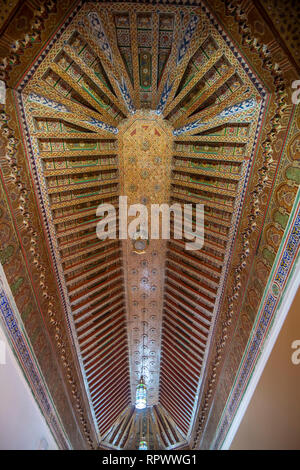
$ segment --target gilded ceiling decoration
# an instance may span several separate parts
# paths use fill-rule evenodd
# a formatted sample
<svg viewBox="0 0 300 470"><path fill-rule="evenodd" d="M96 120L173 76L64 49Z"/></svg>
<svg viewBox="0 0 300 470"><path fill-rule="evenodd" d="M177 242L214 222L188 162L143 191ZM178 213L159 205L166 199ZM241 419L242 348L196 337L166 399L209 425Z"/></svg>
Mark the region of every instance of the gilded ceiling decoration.
<svg viewBox="0 0 300 470"><path fill-rule="evenodd" d="M46 39L43 35L48 16L59 14L54 2L42 7L34 18L43 46L18 76L13 92L9 91L9 107L19 124L20 140L13 136L7 114L1 115L8 143L4 175L20 190L16 210L21 212L23 228L30 234L30 251L39 273L34 280L43 291L45 313L54 330L53 334L79 414L84 437L91 447L101 444L101 448L135 448L144 437L152 448L199 447L226 346L237 322L250 271L246 260L256 255L272 190L285 140L293 125L294 110L286 105L287 95L279 66L273 63L269 49L258 41L247 24L245 13L233 2L226 3L226 25L219 19L224 7L222 2L187 4L183 5L118 2L79 2L64 6L64 18ZM131 240L108 239L103 241L96 236L96 227L101 218L96 212L99 203L113 204L119 216L119 196L127 196L127 204L144 204L150 212L150 204L204 204L205 242L200 251L185 250L186 234L182 241L173 237L177 226L172 218L171 240L149 238L139 246ZM283 169L290 182L287 187L281 186L279 199L284 208L275 215L276 223L267 227L261 272L273 262L296 194L299 176L294 163L296 127L288 146L290 167ZM134 412L135 390L142 374L147 388L147 411ZM19 62L13 52L2 61L3 78L9 82L15 72L11 64ZM19 173L16 152L21 138L23 146L23 171ZM16 45L18 51L28 54L26 40ZM275 153L272 146L279 131L283 133ZM255 316L244 320L248 334ZM195 208L188 215L195 227ZM30 215L32 206L36 211L39 223ZM40 232L47 242L39 249ZM262 295L262 283L257 298Z"/></svg>

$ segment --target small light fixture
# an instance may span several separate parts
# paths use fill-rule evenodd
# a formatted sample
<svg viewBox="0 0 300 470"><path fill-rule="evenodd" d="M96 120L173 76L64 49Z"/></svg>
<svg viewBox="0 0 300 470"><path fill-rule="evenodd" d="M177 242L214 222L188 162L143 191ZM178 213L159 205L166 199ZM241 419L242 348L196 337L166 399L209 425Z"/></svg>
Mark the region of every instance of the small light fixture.
<svg viewBox="0 0 300 470"><path fill-rule="evenodd" d="M137 254L141 254L145 253L147 245L148 243L149 245L148 235L146 231L144 230L140 230L140 231L135 233L132 238L133 246L133 251Z"/></svg>
<svg viewBox="0 0 300 470"><path fill-rule="evenodd" d="M137 238L133 243L133 251L138 254L144 254L146 250L146 240L139 238Z"/></svg>
<svg viewBox="0 0 300 470"><path fill-rule="evenodd" d="M145 440L141 440L139 444L139 450L148 450L148 446L146 441Z"/></svg>
<svg viewBox="0 0 300 470"><path fill-rule="evenodd" d="M137 409L141 410L146 408L147 402L147 389L143 379L143 376L141 376L141 378L136 390L136 409Z"/></svg>

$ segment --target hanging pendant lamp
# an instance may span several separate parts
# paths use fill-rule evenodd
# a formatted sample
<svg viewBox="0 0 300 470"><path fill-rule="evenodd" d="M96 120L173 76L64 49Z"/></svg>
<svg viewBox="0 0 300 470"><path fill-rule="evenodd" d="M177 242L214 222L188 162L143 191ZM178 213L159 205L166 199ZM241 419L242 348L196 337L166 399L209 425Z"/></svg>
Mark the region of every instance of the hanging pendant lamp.
<svg viewBox="0 0 300 470"><path fill-rule="evenodd" d="M147 389L143 379L143 376L141 376L141 378L136 390L136 405L135 405L137 409L142 410L140 409L145 409L147 404Z"/></svg>
<svg viewBox="0 0 300 470"><path fill-rule="evenodd" d="M141 440L143 441L140 441L139 446L139 450L148 450L148 446L146 441L145 440Z"/></svg>

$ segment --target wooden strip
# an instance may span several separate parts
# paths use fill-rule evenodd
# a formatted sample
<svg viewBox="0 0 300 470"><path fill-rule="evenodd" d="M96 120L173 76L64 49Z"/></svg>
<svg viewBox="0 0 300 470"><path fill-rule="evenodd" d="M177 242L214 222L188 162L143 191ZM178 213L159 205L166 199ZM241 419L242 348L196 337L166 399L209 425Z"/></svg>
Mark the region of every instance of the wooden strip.
<svg viewBox="0 0 300 470"><path fill-rule="evenodd" d="M222 50L217 50L209 59L206 64L202 67L200 69L185 87L179 93L169 105L165 108L164 115L168 116L171 112L185 97L204 76L213 66L220 58L223 54Z"/></svg>
<svg viewBox="0 0 300 470"><path fill-rule="evenodd" d="M82 96L89 105L98 111L100 115L100 120L102 120L108 124L115 126L117 125L117 121L99 104L94 100L91 97L87 91L83 89L79 82L77 82L68 74L63 71L59 65L55 63L51 63L50 68L64 81L75 90L78 94Z"/></svg>
<svg viewBox="0 0 300 470"><path fill-rule="evenodd" d="M110 100L116 107L118 109L122 112L124 116L128 116L128 111L126 107L123 102L124 101L117 100L116 96L112 93L108 87L93 73L92 69L85 64L85 63L75 52L69 45L65 45L64 48L65 51L68 55L82 70L95 84Z"/></svg>
<svg viewBox="0 0 300 470"><path fill-rule="evenodd" d="M220 76L213 85L209 87L206 85L203 93L194 101L184 113L180 115L180 117L173 122L174 127L181 126L191 114L195 111L208 99L218 90L235 74L235 69L232 65L224 74Z"/></svg>
<svg viewBox="0 0 300 470"><path fill-rule="evenodd" d="M158 69L158 58L159 36L159 17L158 13L152 13L152 26L153 24L152 31L152 88L152 109L155 109L157 105L157 83L158 77L157 79Z"/></svg>
<svg viewBox="0 0 300 470"><path fill-rule="evenodd" d="M140 91L139 68L138 51L137 28L137 14L134 12L130 12L129 19L130 17L130 33L132 53L133 78L134 82L134 100L138 109L141 105L140 98Z"/></svg>

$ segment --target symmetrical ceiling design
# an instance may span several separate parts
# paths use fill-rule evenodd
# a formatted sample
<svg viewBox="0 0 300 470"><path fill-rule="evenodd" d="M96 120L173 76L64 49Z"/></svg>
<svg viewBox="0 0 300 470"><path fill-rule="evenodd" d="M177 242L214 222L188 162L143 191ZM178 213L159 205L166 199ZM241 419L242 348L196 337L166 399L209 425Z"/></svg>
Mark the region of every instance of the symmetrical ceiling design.
<svg viewBox="0 0 300 470"><path fill-rule="evenodd" d="M35 190L39 198L54 265L59 281L71 337L78 354L95 422L101 435L105 434L123 409L134 401L135 388L142 372L149 390L149 405L161 403L185 437L190 433L197 404L197 396L236 229L265 102L266 91L205 7L180 10L170 7L160 7L110 4L100 5L86 3L58 37L54 39L24 78L19 98L32 170L35 176ZM201 251L185 251L185 239L170 242L149 240L144 254L135 254L131 241L123 242L123 249L118 240L101 241L96 237L97 206L102 203L118 204L118 195L128 195L128 203L203 203L205 210L205 243Z"/></svg>
<svg viewBox="0 0 300 470"><path fill-rule="evenodd" d="M49 39L23 75L14 93L28 167L47 245L51 271L55 276L65 317L65 322L72 350L78 360L79 373L97 437L103 448L135 448L145 435L151 448L177 448L187 445L195 432L204 384L211 365L210 359L220 326L220 317L236 250L237 234L241 224L248 217L254 228L254 216L245 202L252 179L259 185L261 180L253 173L269 107L275 112L270 90L205 3L197 2L197 6L117 2L76 2L55 34ZM119 222L119 196L127 196L127 204L144 204L150 213L151 204L190 204L188 216L194 230L196 221L195 203L204 204L204 244L201 250L189 251L184 245L191 240L186 232L181 240L173 236L179 228L171 216L171 239L147 239L142 249L137 249L132 240L107 239L103 241L97 237L96 228L102 217L96 214L100 203L113 204ZM147 387L149 408L143 413L134 412L135 389L142 374ZM249 256L247 239L243 246ZM255 201L254 214L259 214ZM263 149L267 153L270 142Z"/></svg>
<svg viewBox="0 0 300 470"><path fill-rule="evenodd" d="M181 434L173 421L160 405L154 405L142 411L135 410L134 406L129 407L121 414L103 440L100 445L100 449L110 449L115 450L134 449L138 450L141 442L146 442L148 449L151 450L165 449L170 450L181 450L187 447L187 442Z"/></svg>

